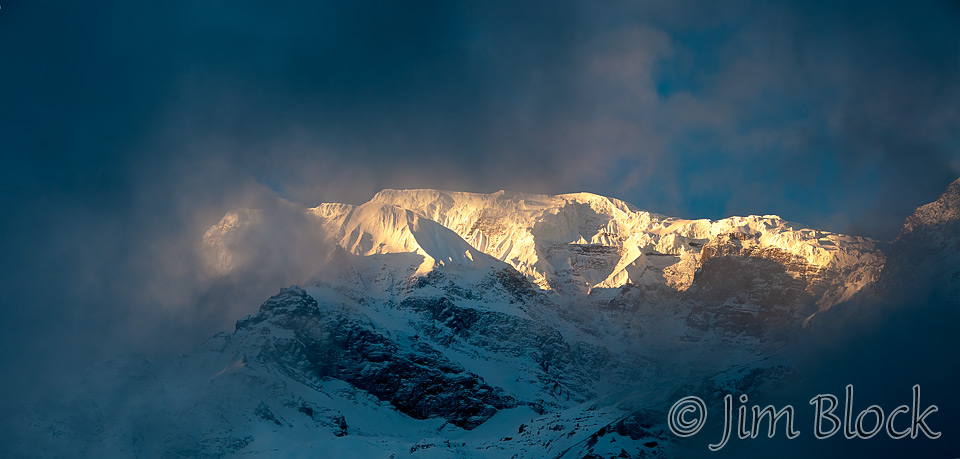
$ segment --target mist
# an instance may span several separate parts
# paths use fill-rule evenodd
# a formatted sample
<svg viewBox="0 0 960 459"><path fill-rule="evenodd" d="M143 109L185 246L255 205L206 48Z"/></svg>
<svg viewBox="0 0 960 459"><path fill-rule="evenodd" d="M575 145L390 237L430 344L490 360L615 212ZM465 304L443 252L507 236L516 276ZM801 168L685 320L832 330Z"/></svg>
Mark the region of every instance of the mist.
<svg viewBox="0 0 960 459"><path fill-rule="evenodd" d="M959 174L957 5L949 2L766 5L746 1L722 9L708 2L678 2L670 6L613 4L603 10L584 2L450 4L445 2L263 5L175 2L147 9L125 2L89 3L11 1L0 10L4 94L0 103L0 207L0 287L4 292L0 338L4 391L30 397L58 388L74 373L113 355L134 351L161 358L185 351L249 313L279 287L303 281L326 270L324 237L291 209L327 202L361 203L383 188L436 188L488 192L500 189L545 193L587 191L617 197L654 212L693 218L772 213L816 227L890 240L913 208L931 200ZM200 245L204 233L231 209L263 208L265 224L252 229L236 245L251 262L248 269L216 277L208 272ZM869 27L849 28L867 18Z"/></svg>
<svg viewBox="0 0 960 459"><path fill-rule="evenodd" d="M763 434L756 440L739 441L734 437L721 456L736 457L746 454L776 455L780 457L849 457L853 455L884 456L920 455L934 457L954 455L958 446L957 437L960 432L960 396L955 389L960 377L960 363L957 359L956 331L960 328L960 293L956 282L929 281L936 278L936 271L923 261L936 258L937 254L915 254L916 278L902 278L888 295L867 291L832 310L820 322L784 351L784 358L791 362L796 371L789 378L760 394L750 394L750 404L782 406L791 405L796 409L796 428L803 434L794 440L786 440L782 424L774 439L766 439ZM853 416L872 405L879 405L888 416L896 406L912 404L912 386L920 385L919 411L935 405L938 409L925 419L932 431L942 434L936 439L930 439L920 432L917 438L890 439L883 431L869 440L845 439L842 431L827 439L817 439L813 434L815 408L809 402L819 394L833 394L839 399L840 406L834 413L842 415L846 384L853 385ZM902 415L895 428L901 430L911 426ZM691 450L706 449L707 439L701 438ZM708 436L710 442L716 442L720 435L711 432ZM871 417L865 423L865 429L873 426Z"/></svg>

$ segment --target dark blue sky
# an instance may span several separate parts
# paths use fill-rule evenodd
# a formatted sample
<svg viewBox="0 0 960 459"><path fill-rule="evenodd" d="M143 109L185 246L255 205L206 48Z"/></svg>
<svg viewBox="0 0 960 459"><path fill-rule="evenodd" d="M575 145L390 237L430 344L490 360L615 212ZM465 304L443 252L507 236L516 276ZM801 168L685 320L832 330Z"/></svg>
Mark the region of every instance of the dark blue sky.
<svg viewBox="0 0 960 459"><path fill-rule="evenodd" d="M955 2L799 2L795 4L680 2L665 5L559 2L450 3L307 2L282 6L244 2L176 2L146 7L124 2L17 2L4 2L0 15L2 104L3 196L13 206L37 202L83 212L96 209L124 219L131 206L163 203L133 202L143 195L187 194L187 199L226 208L238 184L256 180L299 202L362 201L384 187L438 187L483 191L506 189L555 193L585 190L620 197L646 209L679 216L718 218L734 214L773 213L814 226L891 239L907 212L936 196L960 171L958 156L958 9Z"/></svg>
<svg viewBox="0 0 960 459"><path fill-rule="evenodd" d="M0 273L10 315L3 329L45 326L67 336L95 321L126 323L124 317L196 302L195 292L181 285L193 275L191 246L204 229L230 209L260 199L270 189L310 206L325 201L363 202L381 188L429 187L491 192L500 189L552 193L589 191L625 199L641 208L687 218L776 213L791 221L889 240L914 207L934 199L960 172L960 10L956 2L276 2L173 1L160 3L9 1L0 3ZM214 303L192 309L182 321L221 323ZM172 301L155 292L191 291ZM138 335L137 327L114 333Z"/></svg>

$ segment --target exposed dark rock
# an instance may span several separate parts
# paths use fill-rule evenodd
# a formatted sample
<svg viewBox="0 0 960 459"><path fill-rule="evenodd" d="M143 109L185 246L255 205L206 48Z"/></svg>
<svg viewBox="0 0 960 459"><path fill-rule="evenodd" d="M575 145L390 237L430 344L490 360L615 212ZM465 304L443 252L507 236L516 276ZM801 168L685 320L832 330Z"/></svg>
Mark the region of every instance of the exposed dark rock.
<svg viewBox="0 0 960 459"><path fill-rule="evenodd" d="M281 427L283 424L273 413L271 409L265 403L261 402L256 409L255 413L259 418L273 423Z"/></svg>
<svg viewBox="0 0 960 459"><path fill-rule="evenodd" d="M238 332L266 322L276 327L292 331L295 339L265 339L258 358L279 368L295 379L302 380L309 385L322 378L333 378L345 381L393 405L400 411L416 419L441 417L460 427L472 429L500 410L516 406L517 402L501 390L484 383L482 378L461 368L425 343L415 344L413 349L405 349L385 336L368 329L338 312L330 311L321 312L316 301L298 287L283 290L262 305L259 315L238 322ZM407 304L435 316L455 330L465 332L469 327L471 316L458 309L456 314L450 311L449 300Z"/></svg>

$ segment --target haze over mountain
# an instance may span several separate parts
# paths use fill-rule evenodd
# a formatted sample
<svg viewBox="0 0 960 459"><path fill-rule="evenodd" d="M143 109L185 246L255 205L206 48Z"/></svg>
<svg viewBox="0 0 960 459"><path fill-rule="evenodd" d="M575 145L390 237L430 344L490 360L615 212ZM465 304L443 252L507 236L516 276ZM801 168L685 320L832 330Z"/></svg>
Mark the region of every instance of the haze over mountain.
<svg viewBox="0 0 960 459"><path fill-rule="evenodd" d="M808 360L812 348L823 355L842 354L869 334L856 332L858 324L882 316L923 320L931 337L957 326L960 300L960 179L935 200L908 216L898 239L888 242L806 228L773 215L689 221L650 213L618 200L583 192L553 196L502 192L486 194L425 190L383 190L363 205L325 204L310 208L287 205L288 219L269 209L232 210L205 233L202 243L209 276L255 273L265 253L245 251L252 239L278 233L271 225L303 225L284 234L315 234L267 249L312 253L319 268L300 266L310 280L272 296L254 313L172 362L151 362L140 356L122 356L86 369L75 392L45 406L21 405L16 433L26 440L0 446L5 455L64 454L91 457L156 453L177 457L221 457L250 454L421 457L673 457L706 453L705 441L682 440L667 431L665 414L673 400L689 393L701 394L718 411L718 394L732 391L760 399L803 388L816 391L829 372ZM937 425L947 439L959 432L956 399L945 390L958 380L956 358L933 368L919 364L910 374L942 408ZM846 449L801 440L791 454L838 454ZM892 380L909 356L888 355L886 365L869 369ZM920 439L907 446L931 453L950 451L954 443ZM908 334L886 333L883 340L916 339ZM898 304L906 297L917 305Z"/></svg>

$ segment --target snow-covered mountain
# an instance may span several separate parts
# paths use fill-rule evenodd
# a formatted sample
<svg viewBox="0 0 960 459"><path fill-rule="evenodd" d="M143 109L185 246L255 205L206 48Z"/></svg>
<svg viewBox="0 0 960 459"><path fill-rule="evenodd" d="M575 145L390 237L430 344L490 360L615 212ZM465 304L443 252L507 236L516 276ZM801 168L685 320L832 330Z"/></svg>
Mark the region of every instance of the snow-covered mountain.
<svg viewBox="0 0 960 459"><path fill-rule="evenodd" d="M627 284L646 286L665 285L680 292L690 286L697 268L713 253L734 250L749 252L751 256L795 263L797 268L809 273L836 271L834 275L821 276L820 282L830 282L832 288L817 299L825 309L846 298L876 275L882 262L882 255L871 240L804 228L773 215L736 217L719 220L683 220L643 211L622 201L588 193L579 193L550 196L499 192L491 194L462 193L431 190L385 190L376 194L372 201L412 210L449 228L479 250L508 263L544 289L585 292L598 288L617 288ZM703 248L711 240L718 243ZM723 243L716 239L721 235L725 236Z"/></svg>
<svg viewBox="0 0 960 459"><path fill-rule="evenodd" d="M664 286L679 292L689 288L698 269L711 258L736 253L747 257L771 260L787 267L816 298L817 307L824 310L852 296L856 291L877 278L885 257L871 239L804 228L773 215L726 218L718 221L677 219L643 211L619 200L586 193L551 196L499 192L487 194L423 190L383 190L363 205L325 204L302 211L312 216L334 242L352 254L364 256L381 253L414 253L425 256L420 274L428 272L435 263L476 267L478 251L510 265L541 289L563 295L578 295L600 289L616 289L628 284L653 288ZM222 267L231 257L226 242L256 218L256 211L246 209L230 212L205 235L205 243L216 253L210 264Z"/></svg>
<svg viewBox="0 0 960 459"><path fill-rule="evenodd" d="M879 295L885 285L928 264L948 282L958 283L958 227L960 179L939 200L916 210L894 244L807 228L772 215L689 221L646 212L622 201L586 193L551 196L500 192L486 194L423 190L383 190L362 206L335 203L296 209L298 232L317 236L296 240L307 253L318 253L316 275L306 284L282 289L254 313L175 361L155 364L140 358L121 358L90 369L84 380L96 391L79 391L71 413L29 412L26 433L53 455L139 456L161 451L172 457L276 456L409 457L673 457L677 438L667 432L665 413L681 387L699 391L760 390L792 376L790 362L777 357L783 347L805 340L805 325ZM245 235L277 223L261 209L231 210L203 236L203 246L211 276L256 268L257 254L244 249ZM8 444L5 456L30 455Z"/></svg>

